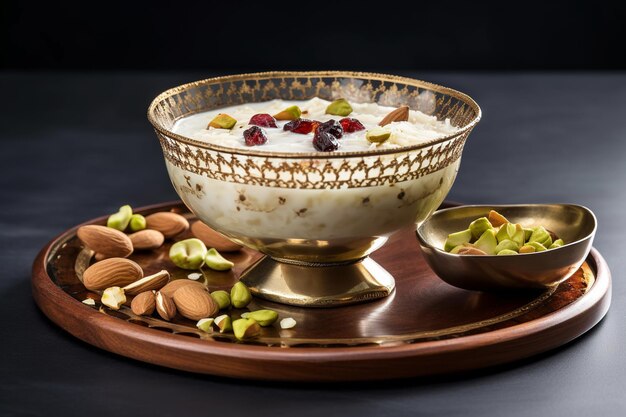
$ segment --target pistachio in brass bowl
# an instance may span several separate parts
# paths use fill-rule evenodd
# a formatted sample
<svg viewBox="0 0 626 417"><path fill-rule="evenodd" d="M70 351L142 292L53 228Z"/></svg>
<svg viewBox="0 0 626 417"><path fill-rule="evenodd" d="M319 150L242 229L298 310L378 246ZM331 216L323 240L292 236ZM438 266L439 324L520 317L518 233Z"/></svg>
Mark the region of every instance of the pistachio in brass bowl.
<svg viewBox="0 0 626 417"><path fill-rule="evenodd" d="M548 288L557 285L567 279L581 266L590 251L597 226L596 216L586 207L570 204L529 204L531 205L485 206L463 206L444 209L438 211L417 228L417 237L427 262L440 278L451 285L468 290L502 290L520 288ZM566 242L563 246L545 251L507 256L487 255L459 255L449 253L443 250L445 241L449 234L465 229L474 220L487 215L491 210L495 210L513 223L517 223L527 227L542 226Z"/></svg>

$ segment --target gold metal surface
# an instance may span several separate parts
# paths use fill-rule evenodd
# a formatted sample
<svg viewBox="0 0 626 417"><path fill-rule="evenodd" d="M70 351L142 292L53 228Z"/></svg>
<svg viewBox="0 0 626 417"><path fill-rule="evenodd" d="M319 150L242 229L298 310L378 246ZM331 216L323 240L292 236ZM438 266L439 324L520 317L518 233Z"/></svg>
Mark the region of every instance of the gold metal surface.
<svg viewBox="0 0 626 417"><path fill-rule="evenodd" d="M392 276L376 262L369 258L356 262L341 265L323 266L290 264L276 261L266 256L243 272L241 279L255 296L276 302L305 307L326 307L352 304L381 298L391 294L395 287L395 282Z"/></svg>
<svg viewBox="0 0 626 417"><path fill-rule="evenodd" d="M461 288L473 290L500 290L512 288L547 288L554 287L568 278L579 268L589 254L597 226L595 215L586 207L568 204L529 204L531 205L485 206L464 206L440 210L417 229L417 236L427 262L439 277L450 284ZM508 256L497 256L459 255L447 253L442 249L448 234L466 229L470 222L480 217L487 216L490 210L496 210L513 223L518 223L526 227L543 226L564 240L564 246L546 251Z"/></svg>

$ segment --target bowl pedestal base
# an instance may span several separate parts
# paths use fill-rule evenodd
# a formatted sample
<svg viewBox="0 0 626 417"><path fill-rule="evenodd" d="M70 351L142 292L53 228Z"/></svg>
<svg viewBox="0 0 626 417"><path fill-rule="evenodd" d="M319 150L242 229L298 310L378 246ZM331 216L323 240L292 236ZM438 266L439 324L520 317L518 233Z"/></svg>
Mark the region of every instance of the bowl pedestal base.
<svg viewBox="0 0 626 417"><path fill-rule="evenodd" d="M335 265L314 266L284 263L265 256L245 270L241 276L241 280L247 285L254 296L280 303L305 307L332 307L363 302L382 298L391 294L395 287L394 278L386 270L373 260L367 257L354 263Z"/></svg>

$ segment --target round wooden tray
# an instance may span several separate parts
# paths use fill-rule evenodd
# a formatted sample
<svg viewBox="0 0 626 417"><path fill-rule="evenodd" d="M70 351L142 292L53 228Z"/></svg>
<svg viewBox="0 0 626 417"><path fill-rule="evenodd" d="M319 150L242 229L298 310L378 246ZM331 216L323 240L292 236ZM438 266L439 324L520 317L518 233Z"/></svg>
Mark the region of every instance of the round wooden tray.
<svg viewBox="0 0 626 417"><path fill-rule="evenodd" d="M282 330L277 326L264 328L262 336L250 342L238 343L232 335L208 334L197 330L194 322L178 317L171 323L156 318L137 317L126 306L115 312L96 302L95 308L80 302L87 297L99 300L98 294L87 291L77 277L76 269L84 268L90 258L74 234L78 226L65 232L43 248L34 262L32 280L34 299L44 313L54 322L75 336L97 347L142 361L187 371L248 379L306 381L336 381L390 379L465 371L504 363L528 357L564 344L581 335L598 323L610 307L611 278L608 266L597 250L593 248L586 262L570 279L551 291L492 294L462 290L445 284L428 268L421 254L413 229L402 230L372 256L396 278L396 292L387 298L363 304L327 309L298 308L255 299L249 309L270 308L279 312L280 316L296 318L297 326L290 330ZM259 253L246 249L238 253L225 255L237 264L230 272L203 271L203 279L211 290L230 287L237 279L242 270L261 257ZM166 267L175 279L186 279L187 272L178 269L168 260L170 241L160 249L131 255L148 274ZM145 214L167 210L179 212L195 220L181 202L146 207L135 211ZM103 217L84 224L104 224L107 218ZM234 310L229 313L236 316L246 310Z"/></svg>

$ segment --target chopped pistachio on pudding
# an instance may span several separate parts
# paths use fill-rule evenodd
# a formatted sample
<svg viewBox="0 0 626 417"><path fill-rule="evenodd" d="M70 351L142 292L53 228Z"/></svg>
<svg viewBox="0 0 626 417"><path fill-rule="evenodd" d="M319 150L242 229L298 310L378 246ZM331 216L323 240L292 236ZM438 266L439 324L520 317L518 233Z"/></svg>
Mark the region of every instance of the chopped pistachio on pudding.
<svg viewBox="0 0 626 417"><path fill-rule="evenodd" d="M197 140L234 148L244 148L254 146L256 150L273 152L358 151L380 148L393 148L414 145L455 133L458 129L450 124L450 120L439 121L435 117L403 107L399 108L384 106L374 103L353 103L341 98L332 102L318 98L302 101L275 100L232 106L188 116L177 121L173 129L175 133Z"/></svg>

